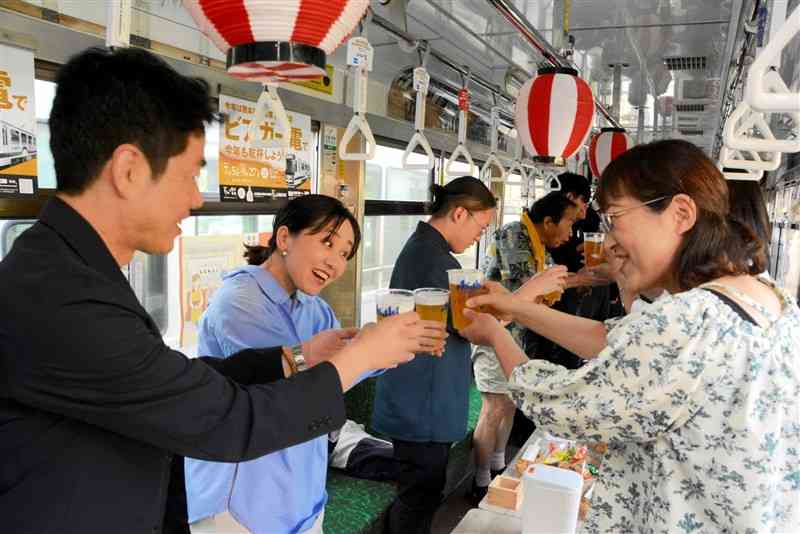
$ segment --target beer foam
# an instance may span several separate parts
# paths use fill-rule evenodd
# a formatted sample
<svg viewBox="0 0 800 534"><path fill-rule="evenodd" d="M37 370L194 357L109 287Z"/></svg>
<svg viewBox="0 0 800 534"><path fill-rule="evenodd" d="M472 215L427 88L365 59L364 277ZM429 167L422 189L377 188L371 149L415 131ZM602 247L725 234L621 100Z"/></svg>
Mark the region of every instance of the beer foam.
<svg viewBox="0 0 800 534"><path fill-rule="evenodd" d="M446 305L449 299L449 294L442 292L428 292L426 293L419 293L415 294L415 298L416 304L428 306L441 306Z"/></svg>

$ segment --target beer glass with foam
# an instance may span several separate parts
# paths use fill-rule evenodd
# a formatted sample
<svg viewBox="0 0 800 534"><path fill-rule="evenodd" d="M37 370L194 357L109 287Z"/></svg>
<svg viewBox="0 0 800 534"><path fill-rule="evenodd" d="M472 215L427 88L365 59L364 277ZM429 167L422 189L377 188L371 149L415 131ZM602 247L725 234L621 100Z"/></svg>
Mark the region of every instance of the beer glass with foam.
<svg viewBox="0 0 800 534"><path fill-rule="evenodd" d="M604 233L588 232L584 234L584 250L586 263L586 267L589 268L595 267L603 263L604 259L603 252Z"/></svg>
<svg viewBox="0 0 800 534"><path fill-rule="evenodd" d="M453 327L458 330L462 329L468 325L470 321L464 316L463 312L466 305L466 301L473 297L484 294L489 292L488 288L484 287L484 275L482 271L475 269L453 269L447 271L449 282L450 305L452 314Z"/></svg>
<svg viewBox="0 0 800 534"><path fill-rule="evenodd" d="M438 288L419 288L414 291L415 305L416 311L422 320L426 320L437 321L445 325L447 324L447 308L449 297L449 291Z"/></svg>
<svg viewBox="0 0 800 534"><path fill-rule="evenodd" d="M377 292L376 297L376 309L378 322L387 317L407 312L414 311L415 301L413 291L398 289L385 289Z"/></svg>

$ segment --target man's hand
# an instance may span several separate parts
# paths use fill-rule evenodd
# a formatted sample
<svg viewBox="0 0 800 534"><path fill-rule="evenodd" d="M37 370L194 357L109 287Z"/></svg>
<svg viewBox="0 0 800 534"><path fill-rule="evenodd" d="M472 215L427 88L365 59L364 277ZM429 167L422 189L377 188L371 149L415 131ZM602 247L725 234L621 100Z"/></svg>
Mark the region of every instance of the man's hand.
<svg viewBox="0 0 800 534"><path fill-rule="evenodd" d="M418 314L413 311L389 317L376 324L369 324L365 326L351 344L351 348L371 358L370 369L393 368L412 359L415 353L428 353L440 356L444 352L445 341L448 335L444 324L437 321L428 321L420 320Z"/></svg>
<svg viewBox="0 0 800 534"><path fill-rule="evenodd" d="M585 267L581 269L576 273L569 273L566 280L566 288L601 286L613 283L613 279L610 279L608 265L606 263L590 268Z"/></svg>
<svg viewBox="0 0 800 534"><path fill-rule="evenodd" d="M352 339L359 333L359 328L344 328L342 329L331 329L320 332L310 339L302 343L303 353L306 363L309 368L323 361L327 360L334 354L338 352Z"/></svg>
<svg viewBox="0 0 800 534"><path fill-rule="evenodd" d="M566 267L561 265L557 265L537 274L520 287L514 294L519 299L529 302L536 302L538 297L557 291L563 291L565 287L568 273Z"/></svg>

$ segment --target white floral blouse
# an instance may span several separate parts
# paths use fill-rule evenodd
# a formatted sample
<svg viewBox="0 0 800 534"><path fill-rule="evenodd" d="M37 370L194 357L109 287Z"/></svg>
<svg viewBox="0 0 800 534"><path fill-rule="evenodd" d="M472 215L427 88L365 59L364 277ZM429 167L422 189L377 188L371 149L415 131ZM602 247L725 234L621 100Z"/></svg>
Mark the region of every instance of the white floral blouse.
<svg viewBox="0 0 800 534"><path fill-rule="evenodd" d="M800 533L800 311L795 300L776 288L784 304L779 318L758 306L758 310L772 321L765 329L747 321L711 292L699 288L676 295L664 297L637 314L608 322L608 346L584 367L573 371L538 359L518 366L510 379L514 402L541 428L554 435L573 439L609 442L583 532L692 533Z"/></svg>

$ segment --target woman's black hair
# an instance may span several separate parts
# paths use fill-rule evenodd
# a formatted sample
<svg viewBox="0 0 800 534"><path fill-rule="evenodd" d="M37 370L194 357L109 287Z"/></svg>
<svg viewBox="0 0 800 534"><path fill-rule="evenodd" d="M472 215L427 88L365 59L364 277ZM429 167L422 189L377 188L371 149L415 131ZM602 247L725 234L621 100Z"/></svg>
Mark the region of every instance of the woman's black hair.
<svg viewBox="0 0 800 534"><path fill-rule="evenodd" d="M353 230L354 236L353 246L347 260L351 259L355 254L359 246L361 238L360 228L356 219L350 211L336 198L324 195L312 194L294 198L289 201L275 216L272 235L267 246L253 246L245 245L245 250L244 256L250 265L259 265L266 261L277 248L277 230L284 225L288 229L289 233L295 235L307 229L312 235L331 227L331 233L338 230L345 221L349 222Z"/></svg>
<svg viewBox="0 0 800 534"><path fill-rule="evenodd" d="M497 201L489 188L479 179L469 176L463 176L455 179L444 186L433 184L430 188L432 195L432 200L428 206L428 213L435 218L443 217L456 207L463 207L469 211L482 211L497 207Z"/></svg>
<svg viewBox="0 0 800 534"><path fill-rule="evenodd" d="M727 182L729 192L730 212L729 217L751 228L764 245L764 252L768 259L772 232L766 205L760 183L753 181L741 181L733 180ZM755 275L760 272L750 272Z"/></svg>

